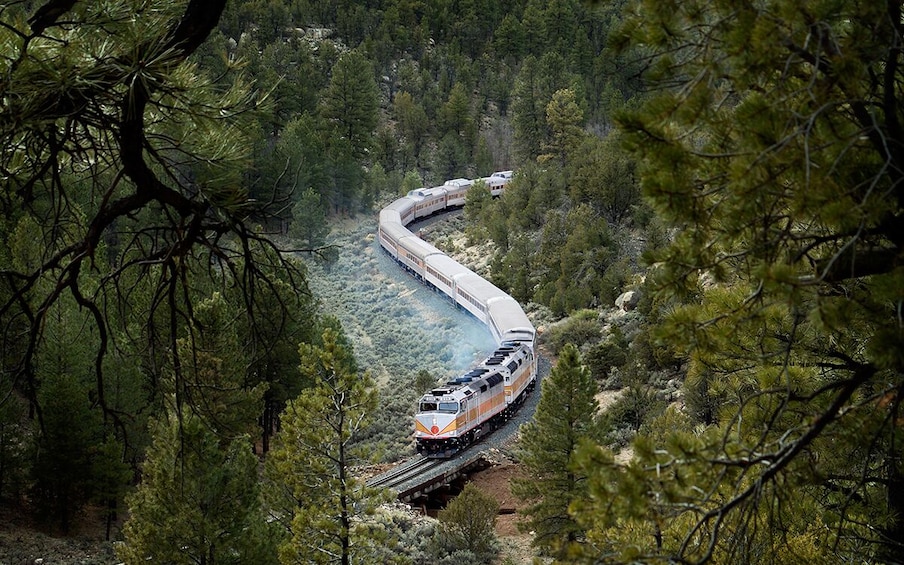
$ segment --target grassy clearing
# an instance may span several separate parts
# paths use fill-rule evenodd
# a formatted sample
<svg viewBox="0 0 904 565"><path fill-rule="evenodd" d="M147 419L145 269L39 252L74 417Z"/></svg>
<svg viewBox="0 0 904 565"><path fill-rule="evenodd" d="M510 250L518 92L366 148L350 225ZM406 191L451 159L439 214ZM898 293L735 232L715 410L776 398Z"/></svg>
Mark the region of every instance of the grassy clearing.
<svg viewBox="0 0 904 565"><path fill-rule="evenodd" d="M381 384L403 382L423 369L440 379L454 376L480 361L495 345L485 326L456 307L446 296L429 289L404 270L385 253L376 241L377 218L363 215L337 224L331 236L331 244L338 246L338 259L330 265L310 263L310 283L313 291L321 300L325 311L339 318L355 349L355 354L362 369L369 370Z"/></svg>

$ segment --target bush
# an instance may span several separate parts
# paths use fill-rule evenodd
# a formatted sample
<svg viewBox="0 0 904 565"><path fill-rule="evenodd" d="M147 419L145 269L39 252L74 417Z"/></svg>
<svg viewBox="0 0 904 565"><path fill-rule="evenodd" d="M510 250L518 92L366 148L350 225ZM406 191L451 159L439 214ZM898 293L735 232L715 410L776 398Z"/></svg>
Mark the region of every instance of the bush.
<svg viewBox="0 0 904 565"><path fill-rule="evenodd" d="M489 563L498 552L498 544L495 534L495 524L500 505L496 500L472 484L468 484L459 496L454 499L438 516L440 522L439 543L445 549L444 553L462 553L459 557L463 558L470 554L477 558L479 562ZM466 561L449 561L449 563L461 563Z"/></svg>
<svg viewBox="0 0 904 565"><path fill-rule="evenodd" d="M613 424L613 428L627 426L636 432L646 423L654 417L658 416L666 406L662 401L658 400L655 392L644 386L629 386L625 392L606 412L607 419Z"/></svg>
<svg viewBox="0 0 904 565"><path fill-rule="evenodd" d="M628 350L624 343L620 343L617 339L610 339L594 345L589 348L583 357L595 380L599 383L605 382L612 376L617 374L617 370L624 366L628 359ZM606 388L619 388L621 383L617 382L610 382Z"/></svg>
<svg viewBox="0 0 904 565"><path fill-rule="evenodd" d="M385 388L380 391L378 407L370 424L358 440L362 444L366 444L370 452L377 453L379 462L393 462L414 454L414 443L412 437L415 407L418 399L425 390L415 385L421 376L420 374L410 380L408 384L402 386Z"/></svg>
<svg viewBox="0 0 904 565"><path fill-rule="evenodd" d="M565 345L572 344L579 348L586 344L598 341L602 334L596 311L592 310L581 310L576 312L570 317L557 324L549 327L543 337L544 342L548 345L554 354L558 354Z"/></svg>

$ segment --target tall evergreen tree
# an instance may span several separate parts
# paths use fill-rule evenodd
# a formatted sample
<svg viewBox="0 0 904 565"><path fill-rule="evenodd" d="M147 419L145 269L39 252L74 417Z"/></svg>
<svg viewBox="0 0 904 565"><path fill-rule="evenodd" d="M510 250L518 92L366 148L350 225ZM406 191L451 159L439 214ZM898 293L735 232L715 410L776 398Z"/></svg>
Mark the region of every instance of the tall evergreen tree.
<svg viewBox="0 0 904 565"><path fill-rule="evenodd" d="M491 192L487 184L482 180L477 180L470 188L465 196L464 215L468 223L468 234L471 239L477 241L483 241L486 237L486 222L487 216L490 212L493 205Z"/></svg>
<svg viewBox="0 0 904 565"><path fill-rule="evenodd" d="M276 541L278 533L270 524L262 507L258 476L258 461L251 451L248 437L220 438L199 416L189 414L181 419L171 414L154 424L154 440L142 469L142 480L137 490L127 498L131 516L123 528L124 543L117 547L118 556L127 564L154 562L213 565L218 564L277 563Z"/></svg>
<svg viewBox="0 0 904 565"><path fill-rule="evenodd" d="M538 58L532 56L525 59L515 81L513 93L514 100L512 120L515 131L515 142L522 156L526 158L533 159L540 155L545 144L549 144L551 132L547 119L546 110L555 92L561 89L573 88L575 100L580 98L579 91L575 85L576 77L570 73L563 57L558 52L549 52Z"/></svg>
<svg viewBox="0 0 904 565"><path fill-rule="evenodd" d="M572 545L584 539L584 529L569 515L569 504L586 495L585 473L575 466L574 457L580 442L594 438L594 420L598 405L595 397L597 390L589 370L583 364L577 348L568 344L562 351L556 365L541 382L542 395L532 422L521 427L518 444L526 477L512 483L513 494L531 502L524 512L529 518L523 523L523 528L534 532L533 544L559 558L568 557Z"/></svg>
<svg viewBox="0 0 904 565"><path fill-rule="evenodd" d="M610 223L617 224L628 218L633 209L640 203L640 188L636 177L634 160L620 145L620 136L613 134L602 140L591 136L585 137L580 148L576 153L570 178L570 194L573 202L587 202Z"/></svg>
<svg viewBox="0 0 904 565"><path fill-rule="evenodd" d="M570 89L560 89L553 93L552 98L546 108L546 120L551 132L550 140L542 147L545 152L539 156L538 161L543 162L555 159L559 166L564 169L567 162L576 152L584 136L582 129L583 113L576 100L574 91Z"/></svg>
<svg viewBox="0 0 904 565"><path fill-rule="evenodd" d="M371 62L360 52L352 51L342 55L333 67L330 82L323 96L323 115L334 124L336 133L348 141L352 155L357 158L365 155L370 147L375 129L378 122L378 90Z"/></svg>
<svg viewBox="0 0 904 565"><path fill-rule="evenodd" d="M366 537L356 535L356 519L366 515L382 500L382 495L351 474L351 467L368 460L355 443L376 408L377 394L370 376L359 373L349 345L335 329L326 328L320 345L301 344L301 373L314 380L314 384L288 405L282 417L282 428L267 463L268 475L274 486L274 504L284 519L292 537L280 549L280 562L340 563L346 565L364 559L368 554Z"/></svg>
<svg viewBox="0 0 904 565"><path fill-rule="evenodd" d="M321 195L310 187L302 191L292 209L292 222L289 233L298 241L300 248L312 251L316 250L324 245L329 229L326 215L327 211Z"/></svg>
<svg viewBox="0 0 904 565"><path fill-rule="evenodd" d="M419 164L421 151L426 140L430 124L429 120L422 106L415 101L411 94L406 91L401 91L395 97L393 103L393 112L399 128L399 132L403 137L412 154L414 161L411 165L415 166Z"/></svg>

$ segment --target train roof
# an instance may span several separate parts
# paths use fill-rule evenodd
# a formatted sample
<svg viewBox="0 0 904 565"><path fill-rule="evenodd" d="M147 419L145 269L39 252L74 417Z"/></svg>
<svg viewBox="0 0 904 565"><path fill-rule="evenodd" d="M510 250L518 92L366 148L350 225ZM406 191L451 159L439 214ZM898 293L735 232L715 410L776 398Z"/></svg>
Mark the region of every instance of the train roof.
<svg viewBox="0 0 904 565"><path fill-rule="evenodd" d="M409 235L398 238L398 245L409 251L423 261L429 256L443 253L443 252L431 244L422 240L408 231Z"/></svg>
<svg viewBox="0 0 904 565"><path fill-rule="evenodd" d="M380 225L382 228L386 224L401 224L401 215L399 211L394 209L385 208L380 211L379 220Z"/></svg>
<svg viewBox="0 0 904 565"><path fill-rule="evenodd" d="M498 346L493 353L478 366L473 368L462 375L449 380L445 384L448 394L463 388L469 388L476 393L481 385L495 386L504 379L503 370L511 372L527 357L527 348L522 344L516 343Z"/></svg>
<svg viewBox="0 0 904 565"><path fill-rule="evenodd" d="M415 201L413 199L406 197L401 197L390 204L383 209L383 211L394 210L403 215L415 205Z"/></svg>
<svg viewBox="0 0 904 565"><path fill-rule="evenodd" d="M534 327L520 306L514 298L507 295L505 298L490 300L487 306L489 317L495 325L502 339L511 339L516 337L526 338L529 333L531 341L535 333Z"/></svg>
<svg viewBox="0 0 904 565"><path fill-rule="evenodd" d="M413 190L408 193L407 197L417 201L434 196L445 194L446 190L440 186L441 187L421 188Z"/></svg>
<svg viewBox="0 0 904 565"><path fill-rule="evenodd" d="M397 220L393 222L381 222L381 230L393 240L398 243L400 239L414 235Z"/></svg>
<svg viewBox="0 0 904 565"><path fill-rule="evenodd" d="M472 273L461 276L456 279L457 287L467 292L474 298L486 306L489 299L496 297L509 297L506 293L488 281L484 279L475 273L471 272Z"/></svg>
<svg viewBox="0 0 904 565"><path fill-rule="evenodd" d="M489 187L495 187L502 186L508 183L510 179L505 177L498 177L493 176L480 179Z"/></svg>
<svg viewBox="0 0 904 565"><path fill-rule="evenodd" d="M444 275L456 280L461 276L471 274L475 274L471 270L444 254L442 255L431 255L426 260L427 264L431 266Z"/></svg>
<svg viewBox="0 0 904 565"><path fill-rule="evenodd" d="M458 178L456 179L452 179L445 181L444 185L449 186L455 186L459 187L464 186L470 186L474 182L470 179Z"/></svg>

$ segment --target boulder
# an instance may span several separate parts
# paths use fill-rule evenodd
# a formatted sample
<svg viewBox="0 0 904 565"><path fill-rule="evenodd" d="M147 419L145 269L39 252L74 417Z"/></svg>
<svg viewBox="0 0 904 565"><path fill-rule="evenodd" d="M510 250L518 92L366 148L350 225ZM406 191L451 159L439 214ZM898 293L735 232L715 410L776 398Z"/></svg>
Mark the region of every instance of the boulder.
<svg viewBox="0 0 904 565"><path fill-rule="evenodd" d="M640 291L628 291L621 294L615 301L615 306L624 311L630 311L636 308L640 299Z"/></svg>

